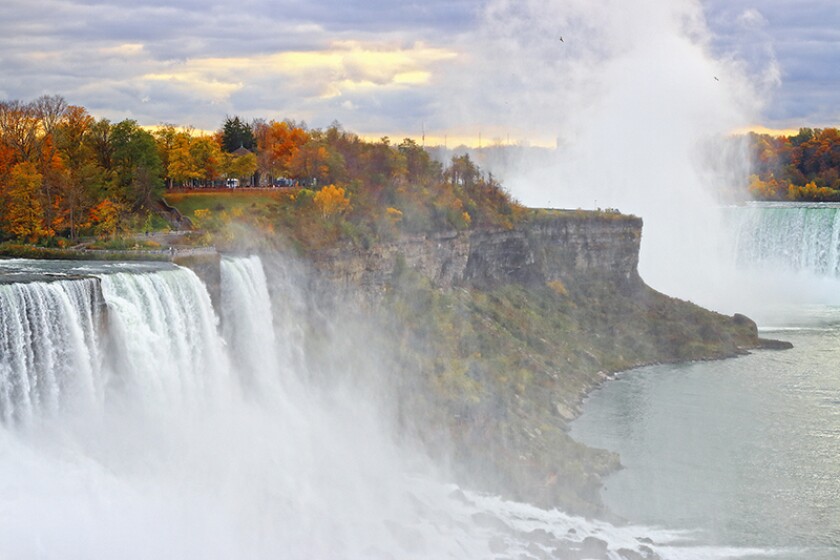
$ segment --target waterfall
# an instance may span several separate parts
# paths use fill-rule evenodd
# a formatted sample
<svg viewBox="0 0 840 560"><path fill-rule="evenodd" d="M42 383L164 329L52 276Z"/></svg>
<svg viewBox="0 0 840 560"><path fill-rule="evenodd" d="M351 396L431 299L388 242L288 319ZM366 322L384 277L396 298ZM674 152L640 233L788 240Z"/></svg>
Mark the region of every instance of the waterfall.
<svg viewBox="0 0 840 560"><path fill-rule="evenodd" d="M97 279L83 279L49 282L0 285L0 413L5 424L26 423L39 415L55 415L63 408L75 405L94 405L102 400L99 335L101 315L97 312L100 299Z"/></svg>
<svg viewBox="0 0 840 560"><path fill-rule="evenodd" d="M840 205L834 204L756 204L743 208L731 209L730 216L735 238L735 257L739 266L803 272L826 277L840 277Z"/></svg>
<svg viewBox="0 0 840 560"><path fill-rule="evenodd" d="M84 272L89 278L0 285L0 557L59 559L106 558L208 558L465 559L543 557L564 546L579 557L586 537L609 546L613 558L621 548L637 552L656 551L660 557L722 558L744 554L683 545L686 536L648 528L618 527L472 493L440 482L441 476L422 454L398 438L359 393L322 394L305 376L306 308L295 274L281 264L271 267L272 292L260 258L224 258L221 264L223 304L218 319L204 285L189 269L145 264L65 266L74 276ZM657 544L640 544L639 535L651 536Z"/></svg>
<svg viewBox="0 0 840 560"><path fill-rule="evenodd" d="M186 268L147 274L123 272L101 275L103 296L108 306L111 336L114 348L116 382L127 388L133 397L141 399L145 405L153 407L182 407L219 399L230 388L227 377L230 371L222 340L217 332L217 322L207 290L194 273Z"/></svg>
<svg viewBox="0 0 840 560"><path fill-rule="evenodd" d="M269 297L266 277L260 259L255 256L245 258L223 258L221 262L221 274L223 334L229 345L229 351L236 363L238 371L244 376L243 382L252 385L256 391L273 385L278 380L276 374L278 370L277 341L273 320L272 303Z"/></svg>

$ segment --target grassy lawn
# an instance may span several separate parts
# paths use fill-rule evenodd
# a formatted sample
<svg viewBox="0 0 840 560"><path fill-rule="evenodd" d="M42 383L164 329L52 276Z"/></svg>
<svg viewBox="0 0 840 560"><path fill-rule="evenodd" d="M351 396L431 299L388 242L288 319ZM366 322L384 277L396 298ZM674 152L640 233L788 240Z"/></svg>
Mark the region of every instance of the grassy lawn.
<svg viewBox="0 0 840 560"><path fill-rule="evenodd" d="M208 209L216 212L224 210L229 211L236 209L240 209L244 211L255 210L262 210L271 204L276 203L288 196L288 192L284 190L242 191L231 190L231 191L168 193L164 197L167 203L176 208L185 216L192 218L196 209Z"/></svg>

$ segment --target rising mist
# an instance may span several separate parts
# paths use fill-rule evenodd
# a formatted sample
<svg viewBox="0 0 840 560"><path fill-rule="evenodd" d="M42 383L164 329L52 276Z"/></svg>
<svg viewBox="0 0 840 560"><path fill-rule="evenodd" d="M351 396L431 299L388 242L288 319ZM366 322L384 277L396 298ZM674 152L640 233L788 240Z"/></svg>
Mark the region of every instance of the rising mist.
<svg viewBox="0 0 840 560"><path fill-rule="evenodd" d="M557 143L550 160L522 161L495 169L493 161L479 162L500 175L512 194L527 206L567 208L614 208L643 217L645 225L640 266L641 275L656 289L729 311L737 299L731 297L733 262L730 233L725 230L719 207L734 202L730 194L745 186L750 164L738 143L726 139L735 131L756 122L764 102L780 78L772 55L759 70L749 68L735 53L715 53L701 2L646 0L629 3L620 1L494 2L489 5L460 93L454 104L456 122L484 133L484 138L530 138Z"/></svg>

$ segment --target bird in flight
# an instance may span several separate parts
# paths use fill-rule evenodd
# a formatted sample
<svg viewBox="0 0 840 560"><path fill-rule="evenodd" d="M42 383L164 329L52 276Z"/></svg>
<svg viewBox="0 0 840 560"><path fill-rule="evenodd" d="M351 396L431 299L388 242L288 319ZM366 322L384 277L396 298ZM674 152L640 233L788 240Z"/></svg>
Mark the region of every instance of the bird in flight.
<svg viewBox="0 0 840 560"><path fill-rule="evenodd" d="M716 81L720 81L719 80L717 76L714 76L714 80Z"/></svg>
<svg viewBox="0 0 840 560"><path fill-rule="evenodd" d="M560 36L559 39L560 42L564 42L564 40L562 36Z"/></svg>

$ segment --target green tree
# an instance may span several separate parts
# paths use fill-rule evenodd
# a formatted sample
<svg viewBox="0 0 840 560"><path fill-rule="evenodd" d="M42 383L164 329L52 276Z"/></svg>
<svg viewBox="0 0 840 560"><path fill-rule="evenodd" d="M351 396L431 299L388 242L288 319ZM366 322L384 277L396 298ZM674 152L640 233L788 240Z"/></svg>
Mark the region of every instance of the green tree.
<svg viewBox="0 0 840 560"><path fill-rule="evenodd" d="M111 134L111 144L113 148L113 170L115 174L115 193L135 211L141 209L150 210L163 191L163 170L154 137L148 132L139 127L135 120L125 120L114 125Z"/></svg>
<svg viewBox="0 0 840 560"><path fill-rule="evenodd" d="M231 153L242 147L251 151L255 151L257 147L256 139L252 127L248 124L243 122L238 116L231 117L227 116L222 129L222 149L226 152Z"/></svg>

